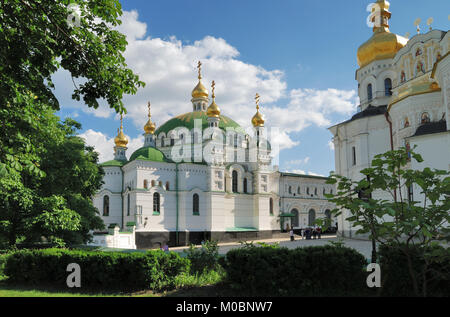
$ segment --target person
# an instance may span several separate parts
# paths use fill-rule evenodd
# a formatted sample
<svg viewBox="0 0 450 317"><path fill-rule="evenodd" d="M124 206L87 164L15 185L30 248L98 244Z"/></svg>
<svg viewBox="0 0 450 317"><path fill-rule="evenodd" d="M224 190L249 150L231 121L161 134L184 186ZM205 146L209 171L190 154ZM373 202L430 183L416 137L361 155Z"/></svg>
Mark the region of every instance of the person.
<svg viewBox="0 0 450 317"><path fill-rule="evenodd" d="M317 229L318 239L321 239L321 227L318 227Z"/></svg>
<svg viewBox="0 0 450 317"><path fill-rule="evenodd" d="M313 233L313 239L316 239L316 235L317 233L316 228L311 229L313 230L312 235Z"/></svg>
<svg viewBox="0 0 450 317"><path fill-rule="evenodd" d="M294 232L292 227L290 230L290 240L293 241L294 241Z"/></svg>

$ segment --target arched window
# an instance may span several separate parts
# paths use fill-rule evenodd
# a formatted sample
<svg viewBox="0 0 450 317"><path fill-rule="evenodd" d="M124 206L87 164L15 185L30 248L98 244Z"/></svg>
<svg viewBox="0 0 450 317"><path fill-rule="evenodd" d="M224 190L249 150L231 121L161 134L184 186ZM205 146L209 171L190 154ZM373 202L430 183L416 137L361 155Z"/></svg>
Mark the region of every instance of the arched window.
<svg viewBox="0 0 450 317"><path fill-rule="evenodd" d="M317 192L317 188L315 188L314 193L317 197L318 190Z"/></svg>
<svg viewBox="0 0 450 317"><path fill-rule="evenodd" d="M170 189L170 183L168 182L166 182L166 190L169 191Z"/></svg>
<svg viewBox="0 0 450 317"><path fill-rule="evenodd" d="M155 186L155 182L153 179L151 182L151 186L154 187Z"/></svg>
<svg viewBox="0 0 450 317"><path fill-rule="evenodd" d="M246 193L247 193L247 178L244 178L243 183L243 192Z"/></svg>
<svg viewBox="0 0 450 317"><path fill-rule="evenodd" d="M289 194L292 194L292 186L289 186L289 191L288 189Z"/></svg>
<svg viewBox="0 0 450 317"><path fill-rule="evenodd" d="M294 216L292 219L292 227L299 227L299 213L297 209L293 209L291 212Z"/></svg>
<svg viewBox="0 0 450 317"><path fill-rule="evenodd" d="M309 187L307 187L307 195L309 195L310 194Z"/></svg>
<svg viewBox="0 0 450 317"><path fill-rule="evenodd" d="M238 175L237 171L233 171L232 174L232 192L237 193L238 191Z"/></svg>
<svg viewBox="0 0 450 317"><path fill-rule="evenodd" d="M309 212L308 222L308 226L314 226L314 223L316 218L316 214L314 209L310 209Z"/></svg>
<svg viewBox="0 0 450 317"><path fill-rule="evenodd" d="M130 194L128 194L127 197L127 216L130 216Z"/></svg>
<svg viewBox="0 0 450 317"><path fill-rule="evenodd" d="M175 141L174 138L171 138L170 141L170 145L173 146L175 145Z"/></svg>
<svg viewBox="0 0 450 317"><path fill-rule="evenodd" d="M297 193L300 194L301 194L301 190L300 185L297 189Z"/></svg>
<svg viewBox="0 0 450 317"><path fill-rule="evenodd" d="M390 78L386 78L384 82L385 86L385 96L392 96L392 80Z"/></svg>
<svg viewBox="0 0 450 317"><path fill-rule="evenodd" d="M373 98L372 88L372 84L368 84L367 89L367 93L368 101L371 101Z"/></svg>
<svg viewBox="0 0 450 317"><path fill-rule="evenodd" d="M153 213L155 213L159 214L160 212L160 194L158 193L154 193L153 198Z"/></svg>
<svg viewBox="0 0 450 317"><path fill-rule="evenodd" d="M193 214L195 215L199 215L199 196L198 194L194 194L193 197Z"/></svg>
<svg viewBox="0 0 450 317"><path fill-rule="evenodd" d="M144 189L148 189L148 180L144 180L144 186L143 184L144 188Z"/></svg>
<svg viewBox="0 0 450 317"><path fill-rule="evenodd" d="M109 196L105 195L107 196L104 196L103 203L103 216L109 216Z"/></svg>
<svg viewBox="0 0 450 317"><path fill-rule="evenodd" d="M270 198L269 205L270 216L271 214L272 216L274 212L273 209L273 198Z"/></svg>
<svg viewBox="0 0 450 317"><path fill-rule="evenodd" d="M328 224L331 224L331 212L328 208L325 212L325 216L328 222Z"/></svg>

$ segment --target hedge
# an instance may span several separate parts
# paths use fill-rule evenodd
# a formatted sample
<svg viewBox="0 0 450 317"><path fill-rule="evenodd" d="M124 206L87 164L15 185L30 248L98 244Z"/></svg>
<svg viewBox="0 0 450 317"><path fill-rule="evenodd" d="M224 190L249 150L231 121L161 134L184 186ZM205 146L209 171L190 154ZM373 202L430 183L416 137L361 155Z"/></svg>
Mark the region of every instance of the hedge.
<svg viewBox="0 0 450 317"><path fill-rule="evenodd" d="M382 287L381 296L415 296L412 280L408 268L407 257L398 246L394 246L380 245L379 252L380 264L382 275ZM425 254L427 254L428 260L433 262L429 267L426 275L427 283L427 296L450 296L450 249L439 246L434 246L427 249ZM425 262L424 258L420 256L420 249L412 247L411 250L413 269L418 281L419 290L423 296L423 276L422 272Z"/></svg>
<svg viewBox="0 0 450 317"><path fill-rule="evenodd" d="M80 250L50 249L43 250L22 250L12 253L7 260L5 270L9 282L32 285L47 285L56 287L67 288L66 279L71 272L66 271L68 263L77 263L81 269L81 288L107 291L112 290L128 291L133 290L151 289L158 290L172 287L175 278L178 274L189 271L189 261L172 252L166 253L160 250L142 253L96 252Z"/></svg>
<svg viewBox="0 0 450 317"><path fill-rule="evenodd" d="M300 296L340 296L361 295L363 291L367 290L366 281L367 274L364 270L367 264L364 256L352 249L346 247L326 246L312 246L295 249L258 247L242 248L229 251L221 263L227 273L227 281L234 287L244 291L251 295Z"/></svg>

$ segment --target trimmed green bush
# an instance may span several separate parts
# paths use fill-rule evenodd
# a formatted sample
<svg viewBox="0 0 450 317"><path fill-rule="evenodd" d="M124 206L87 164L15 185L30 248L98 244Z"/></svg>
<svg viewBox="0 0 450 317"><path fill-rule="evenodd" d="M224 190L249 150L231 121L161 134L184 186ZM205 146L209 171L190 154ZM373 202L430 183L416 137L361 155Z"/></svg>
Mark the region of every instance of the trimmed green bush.
<svg viewBox="0 0 450 317"><path fill-rule="evenodd" d="M424 277L427 279L426 288L426 296L450 296L450 249L439 246L434 246L427 249L425 253L416 248L412 247L410 250L413 271L417 279L420 293L423 297ZM382 285L381 296L415 296L412 278L409 271L408 261L406 255L401 251L399 247L383 245L379 248L380 265L382 274ZM426 254L426 259L429 264L424 275L425 258L419 254Z"/></svg>
<svg viewBox="0 0 450 317"><path fill-rule="evenodd" d="M143 253L95 252L80 250L48 249L44 250L22 250L12 253L6 261L5 274L9 277L8 282L33 285L48 285L65 288L67 276L71 273L66 271L68 263L79 263L81 270L81 288L106 291L113 290L128 291L132 290L151 289L157 290L173 287L175 278L179 274L189 270L189 260L181 258L177 253L166 253L160 250Z"/></svg>
<svg viewBox="0 0 450 317"><path fill-rule="evenodd" d="M286 248L251 247L232 250L227 253L226 257L220 260L221 264L227 273L227 281L233 287L242 290L251 295L300 296L332 296L361 295L361 291L367 291L366 280L367 275L364 270L366 266L366 260L361 254L351 248L330 246L313 246L290 250Z"/></svg>
<svg viewBox="0 0 450 317"><path fill-rule="evenodd" d="M189 259L191 263L191 273L194 274L206 272L218 269L219 249L217 241L207 241L203 243L202 248L197 248L192 243L189 248L185 251L187 259Z"/></svg>

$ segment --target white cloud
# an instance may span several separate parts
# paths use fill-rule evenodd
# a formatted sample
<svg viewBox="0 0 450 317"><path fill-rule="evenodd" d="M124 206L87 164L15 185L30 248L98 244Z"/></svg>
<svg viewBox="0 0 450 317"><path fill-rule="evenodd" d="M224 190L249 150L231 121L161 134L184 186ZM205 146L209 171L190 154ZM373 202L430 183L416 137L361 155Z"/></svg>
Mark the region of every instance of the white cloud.
<svg viewBox="0 0 450 317"><path fill-rule="evenodd" d="M115 145L114 142L115 135L114 137L110 137L100 132L90 129L79 135L80 137L84 138L87 144L94 147L99 154L99 161L103 162L111 160L114 158L114 154L113 149ZM144 140L143 135L136 138L130 138L128 135L127 137L129 141L128 146L127 155L128 159L132 153L143 146Z"/></svg>
<svg viewBox="0 0 450 317"><path fill-rule="evenodd" d="M302 159L292 160L285 163L289 166L296 165L300 165L307 164L309 162L310 158L311 157L306 157Z"/></svg>
<svg viewBox="0 0 450 317"><path fill-rule="evenodd" d="M330 150L334 151L335 149L335 147L333 141L330 140L328 143L328 148L329 146Z"/></svg>
<svg viewBox="0 0 450 317"><path fill-rule="evenodd" d="M356 109L357 95L355 90L346 91L331 89L324 90L306 89L294 89L288 92L283 70L268 70L260 66L239 61L239 51L224 39L211 36L207 36L190 44L182 42L174 36L164 39L147 36L147 24L139 20L138 11L124 11L122 18L123 24L117 28L127 36L128 45L125 53L126 63L146 83L146 87L139 89L136 95L128 95L123 98L128 112L127 116L137 128L141 129L147 120L147 100L152 102L152 119L158 127L173 116L192 111L191 92L197 82L196 61L201 60L203 64L202 70L204 86L209 87L212 80L216 80L216 101L224 115L231 117L244 127L248 127L255 112L254 97L257 91L261 97L261 112L265 115L267 127L278 127L279 131L272 135L272 146L281 150L291 148L300 144L299 140L294 140L292 133L301 131L311 125L325 127L331 125L333 114L350 114ZM55 82L62 92L58 94L63 107L76 108L99 117L108 118L114 113L104 102L99 109L89 109L84 105L70 99L73 88L72 79L62 71L55 74ZM283 98L287 98L287 105L281 107L280 103Z"/></svg>

